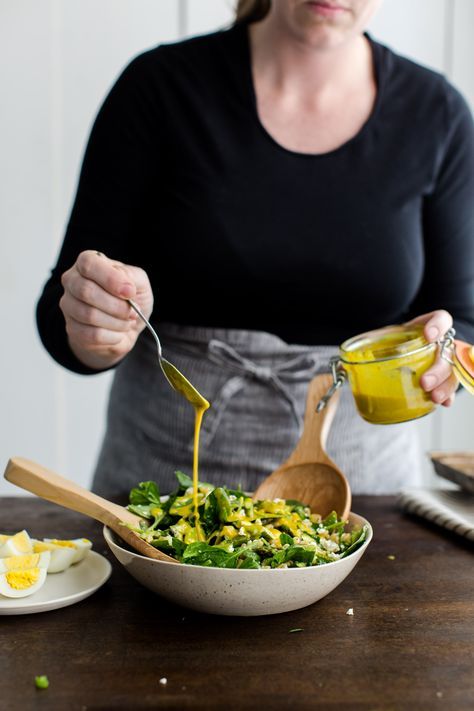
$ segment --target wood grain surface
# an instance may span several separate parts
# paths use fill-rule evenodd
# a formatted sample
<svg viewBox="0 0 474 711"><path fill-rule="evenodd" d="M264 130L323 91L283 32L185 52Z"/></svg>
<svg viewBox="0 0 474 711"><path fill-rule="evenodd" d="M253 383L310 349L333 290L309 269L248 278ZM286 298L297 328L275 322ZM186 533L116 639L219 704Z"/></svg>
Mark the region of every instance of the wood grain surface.
<svg viewBox="0 0 474 711"><path fill-rule="evenodd" d="M258 618L230 618L207 616L173 606L142 587L109 555L98 523L42 500L22 498L0 498L0 532L12 532L24 527L35 537L90 537L96 551L111 559L114 569L110 579L94 596L67 608L24 616L0 617L1 711L122 709L129 711L144 709L254 709L263 710L306 709L358 711L436 709L447 711L472 711L474 704L474 546L432 525L398 512L393 497L354 497L353 510L367 517L374 527L374 539L356 569L332 594L310 607L292 613ZM36 690L33 677L46 674L51 684L47 690ZM353 617L345 614L352 607ZM158 683L165 676L167 685Z"/></svg>

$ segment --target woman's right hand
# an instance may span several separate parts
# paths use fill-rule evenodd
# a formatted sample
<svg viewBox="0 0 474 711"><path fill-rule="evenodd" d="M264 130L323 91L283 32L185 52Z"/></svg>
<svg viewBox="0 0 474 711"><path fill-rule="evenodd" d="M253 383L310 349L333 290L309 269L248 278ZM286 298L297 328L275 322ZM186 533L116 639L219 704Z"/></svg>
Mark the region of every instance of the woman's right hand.
<svg viewBox="0 0 474 711"><path fill-rule="evenodd" d="M74 265L62 275L61 280L64 290L59 305L64 315L70 348L81 362L91 368L99 370L111 367L123 359L133 347L139 334L146 326L126 301L129 297L137 303L148 319L153 309L153 295L148 277L145 271L138 267L127 265L109 258L99 252L88 250L80 253Z"/></svg>

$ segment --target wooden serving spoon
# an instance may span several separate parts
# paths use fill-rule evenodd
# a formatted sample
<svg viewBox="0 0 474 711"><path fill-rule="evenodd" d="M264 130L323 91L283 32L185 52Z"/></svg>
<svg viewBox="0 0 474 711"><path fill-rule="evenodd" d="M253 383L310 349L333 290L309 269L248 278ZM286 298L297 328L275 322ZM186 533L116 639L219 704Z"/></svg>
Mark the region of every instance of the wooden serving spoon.
<svg viewBox="0 0 474 711"><path fill-rule="evenodd" d="M333 380L331 374L322 374L317 376L309 383L303 433L294 450L286 461L260 484L253 496L254 499L297 499L311 508L312 512L325 516L334 511L345 521L348 517L351 505L351 492L347 479L325 452L326 439L335 413L339 396L339 390L335 393L321 412L316 412L317 404L332 384Z"/></svg>
<svg viewBox="0 0 474 711"><path fill-rule="evenodd" d="M64 507L86 515L106 525L134 549L144 556L180 565L178 561L155 548L144 540L135 532L124 526L121 522L138 525L142 519L125 508L109 501L93 493L32 461L19 457L10 459L5 470L4 476L6 480L41 497Z"/></svg>

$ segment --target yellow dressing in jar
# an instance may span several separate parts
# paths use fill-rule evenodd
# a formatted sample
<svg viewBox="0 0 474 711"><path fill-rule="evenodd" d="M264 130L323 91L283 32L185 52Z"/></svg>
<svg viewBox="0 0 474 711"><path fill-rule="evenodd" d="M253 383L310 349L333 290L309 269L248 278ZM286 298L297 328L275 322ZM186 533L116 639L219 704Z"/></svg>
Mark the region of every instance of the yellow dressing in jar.
<svg viewBox="0 0 474 711"><path fill-rule="evenodd" d="M405 326L401 325L384 328L354 337L344 342L340 347L340 362L347 375L360 415L369 422L376 424L393 424L421 417L431 412L435 407L430 395L423 390L420 384L421 375L431 367L436 359L438 344L427 342L423 334L423 326Z"/></svg>

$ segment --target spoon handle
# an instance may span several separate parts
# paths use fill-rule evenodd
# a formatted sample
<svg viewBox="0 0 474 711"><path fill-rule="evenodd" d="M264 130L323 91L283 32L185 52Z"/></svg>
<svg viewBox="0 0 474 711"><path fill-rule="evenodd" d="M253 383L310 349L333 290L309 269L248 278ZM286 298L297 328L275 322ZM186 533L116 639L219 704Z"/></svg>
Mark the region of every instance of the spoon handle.
<svg viewBox="0 0 474 711"><path fill-rule="evenodd" d="M125 508L104 499L63 477L32 461L19 457L9 459L4 475L5 479L18 486L47 500L91 517L105 524L110 526L116 519L130 523L137 524L140 519Z"/></svg>
<svg viewBox="0 0 474 711"><path fill-rule="evenodd" d="M299 441L285 465L295 465L301 463L310 462L332 463L326 452L325 448L328 434L336 412L340 391L336 392L323 410L317 413L317 405L321 398L327 391L333 381L332 374L319 374L313 378L308 387L303 433Z"/></svg>
<svg viewBox="0 0 474 711"><path fill-rule="evenodd" d="M160 340L155 330L149 321L135 302L131 299L127 299L127 301L132 308L142 320L145 324L153 336L156 342L158 351L158 356L161 361L162 355L162 349Z"/></svg>
<svg viewBox="0 0 474 711"><path fill-rule="evenodd" d="M86 515L104 524L114 531L133 548L143 555L179 565L178 561L150 545L134 531L122 524L129 523L135 526L140 522L140 518L125 508L100 497L69 480L32 461L19 457L15 457L9 460L4 475L5 479L43 498L61 506Z"/></svg>

